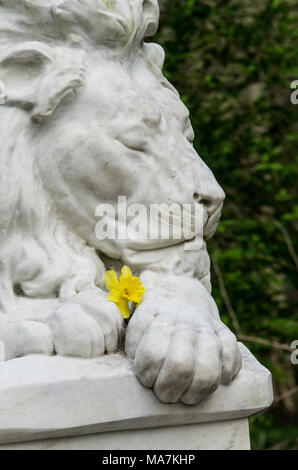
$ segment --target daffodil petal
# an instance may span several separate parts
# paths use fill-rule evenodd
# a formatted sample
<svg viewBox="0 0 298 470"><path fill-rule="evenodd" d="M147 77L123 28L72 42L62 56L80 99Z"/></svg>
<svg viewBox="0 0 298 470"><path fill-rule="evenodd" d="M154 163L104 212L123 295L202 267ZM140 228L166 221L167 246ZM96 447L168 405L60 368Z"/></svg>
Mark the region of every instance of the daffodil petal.
<svg viewBox="0 0 298 470"><path fill-rule="evenodd" d="M121 295L120 291L117 289L112 289L108 297L108 300L111 301L112 301L118 304L119 300L120 302Z"/></svg>
<svg viewBox="0 0 298 470"><path fill-rule="evenodd" d="M137 289L129 295L129 299L131 302L140 303L142 300L143 296L145 292L145 288L143 286Z"/></svg>
<svg viewBox="0 0 298 470"><path fill-rule="evenodd" d="M130 317L130 312L129 308L128 301L127 299L121 298L117 304L120 311L123 317L124 318L126 319Z"/></svg>
<svg viewBox="0 0 298 470"><path fill-rule="evenodd" d="M137 303L140 303L144 294L145 290L145 288L142 283L140 279L137 277L130 277L120 281L120 287L121 291L126 291L126 295L129 301Z"/></svg>
<svg viewBox="0 0 298 470"><path fill-rule="evenodd" d="M119 288L119 282L117 277L117 273L113 270L110 270L106 272L105 277L105 284L107 288L111 290L117 288Z"/></svg>
<svg viewBox="0 0 298 470"><path fill-rule="evenodd" d="M139 293L134 294L136 295L131 296L130 301L136 303L138 305L142 302L143 296L145 291L143 291Z"/></svg>
<svg viewBox="0 0 298 470"><path fill-rule="evenodd" d="M120 287L128 289L129 291L133 291L142 286L142 284L139 278L135 277L130 277L128 278L122 279L120 282Z"/></svg>
<svg viewBox="0 0 298 470"><path fill-rule="evenodd" d="M121 270L120 282L124 280L125 279L132 277L132 274L131 269L127 266L123 266Z"/></svg>

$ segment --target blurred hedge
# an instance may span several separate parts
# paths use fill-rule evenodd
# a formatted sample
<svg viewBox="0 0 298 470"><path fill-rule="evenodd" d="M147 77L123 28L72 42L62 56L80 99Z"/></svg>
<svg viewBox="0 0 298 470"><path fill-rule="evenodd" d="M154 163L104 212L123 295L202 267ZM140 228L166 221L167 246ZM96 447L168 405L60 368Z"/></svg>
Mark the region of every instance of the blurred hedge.
<svg viewBox="0 0 298 470"><path fill-rule="evenodd" d="M290 103L290 83L298 77L298 0L165 0L160 2L162 9L160 31L155 39L166 49L165 74L176 87L190 110L196 137L195 146L201 156L212 169L226 192L227 199L217 234L208 244L213 261L213 278L214 294L223 319L241 338L253 335L245 345L273 372L276 402L270 411L260 417L251 419L252 448L298 448L298 370L298 366L291 366L290 353L281 345L290 345L293 340L298 339L297 236L298 201L297 197L298 165L298 107Z"/></svg>

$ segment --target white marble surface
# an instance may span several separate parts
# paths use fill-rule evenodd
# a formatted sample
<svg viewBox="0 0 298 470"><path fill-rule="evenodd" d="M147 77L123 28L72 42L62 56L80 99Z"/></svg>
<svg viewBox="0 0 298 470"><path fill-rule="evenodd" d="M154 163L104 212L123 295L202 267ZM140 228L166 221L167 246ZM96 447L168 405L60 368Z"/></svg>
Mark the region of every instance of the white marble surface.
<svg viewBox="0 0 298 470"><path fill-rule="evenodd" d="M116 306L107 300L108 294L103 282L106 269L115 263L129 265L135 274L142 278L146 291L142 304L137 308L126 332L126 353L134 362L134 372L145 387L154 387L154 392L162 402L196 404L215 391L220 383L229 384L241 369L241 359L235 335L222 323L211 293L210 264L205 241L215 234L225 195L210 168L206 165L193 146L194 136L189 114L178 93L162 74L165 53L160 46L145 39L155 34L159 19L158 0L0 0L0 80L4 95L0 107L1 174L6 182L0 186L0 339L5 345L5 359L9 360L36 353L92 358L117 351L123 332L122 318ZM124 235L99 238L97 208L109 205L114 223L117 214L124 229L128 226L127 214L118 208L119 197L124 197L129 208L141 205L146 215L150 214L152 204L162 207L155 228L161 220L172 230L176 225L183 229L177 239L171 232L164 238L157 226L157 234L136 231L133 237L125 230ZM48 365L47 359L28 358L32 370ZM183 225L184 213L173 214L172 204L180 209L186 205L190 219ZM54 362L59 369L69 362L56 358ZM19 369L28 363L17 358Z"/></svg>
<svg viewBox="0 0 298 470"><path fill-rule="evenodd" d="M122 431L118 431L65 438L55 438L29 442L5 445L0 445L0 450L105 450L109 451L116 450L227 450L250 450L250 445L248 419L244 418L241 419L231 420L220 422L204 423L167 427Z"/></svg>
<svg viewBox="0 0 298 470"><path fill-rule="evenodd" d="M40 355L29 356L6 362L0 364L0 443L28 441L42 438L71 436L101 432L171 426L228 420L246 417L270 406L273 397L271 375L251 354L246 347L240 344L243 363L243 368L233 382L229 386L220 385L214 393L198 405L192 406L181 404L162 404L152 392L141 385L133 373L131 361L122 355L116 354L88 360L55 356L51 357Z"/></svg>

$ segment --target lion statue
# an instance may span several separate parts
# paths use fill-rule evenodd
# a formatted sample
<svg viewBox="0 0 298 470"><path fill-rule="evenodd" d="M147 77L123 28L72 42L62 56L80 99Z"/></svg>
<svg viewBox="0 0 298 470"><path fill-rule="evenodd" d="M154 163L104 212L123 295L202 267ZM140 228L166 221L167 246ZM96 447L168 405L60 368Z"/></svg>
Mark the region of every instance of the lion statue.
<svg viewBox="0 0 298 470"><path fill-rule="evenodd" d="M117 351L125 337L125 352L132 361L136 375L144 386L151 388L162 402L196 404L216 390L219 384L229 384L241 369L241 359L235 335L221 322L217 308L211 295L210 264L204 239L197 250L185 250L186 240L99 239L96 235L96 208L101 202L116 207L119 195L126 195L128 205L173 202L180 204L200 205L202 209L203 238L208 239L215 233L225 194L193 147L194 137L187 110L176 91L162 74L164 52L159 45L143 41L157 31L159 17L158 0L1 0L0 5L0 79L5 94L0 107L1 168L0 203L0 338L5 348L5 361L29 354L55 354L90 358ZM108 301L104 281L106 269L128 264L146 287L145 296L126 327L116 305Z"/></svg>

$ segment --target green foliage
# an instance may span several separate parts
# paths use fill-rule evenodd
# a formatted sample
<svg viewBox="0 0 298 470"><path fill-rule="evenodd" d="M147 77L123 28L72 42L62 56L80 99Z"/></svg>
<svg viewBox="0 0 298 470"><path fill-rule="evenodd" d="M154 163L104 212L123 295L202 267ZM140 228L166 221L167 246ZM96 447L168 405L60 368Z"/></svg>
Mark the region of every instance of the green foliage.
<svg viewBox="0 0 298 470"><path fill-rule="evenodd" d="M201 156L212 169L226 193L227 198L217 234L209 244L209 252L216 255L220 272L241 328L238 333L289 345L298 337L297 290L297 238L298 122L297 117L298 107L291 103L291 82L298 79L297 28L298 0L166 0L162 2L161 28L156 40L166 49L165 74L180 92L185 104L189 107L196 136L195 146ZM252 440L256 448L280 447L298 447L298 413L297 392L277 402L264 416L252 420ZM297 385L298 366L291 366L289 352L276 348L252 342L247 344L253 352L273 373L276 395L280 396ZM213 272L214 295L224 320L233 329L233 323L218 281L218 273Z"/></svg>

